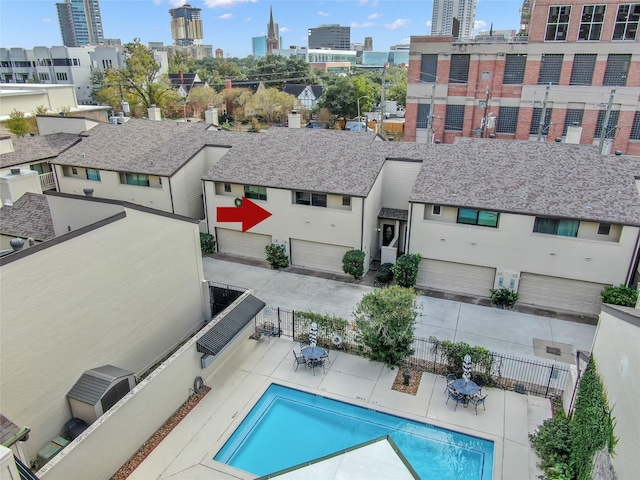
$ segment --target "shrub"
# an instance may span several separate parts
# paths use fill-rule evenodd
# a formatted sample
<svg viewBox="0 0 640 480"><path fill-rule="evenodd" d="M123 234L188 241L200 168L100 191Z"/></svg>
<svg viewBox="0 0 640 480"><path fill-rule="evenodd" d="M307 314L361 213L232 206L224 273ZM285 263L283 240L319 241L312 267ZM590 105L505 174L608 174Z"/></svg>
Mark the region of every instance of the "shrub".
<svg viewBox="0 0 640 480"><path fill-rule="evenodd" d="M622 284L618 286L609 286L605 287L601 294L604 303L631 307L635 307L638 297L638 290L634 288Z"/></svg>
<svg viewBox="0 0 640 480"><path fill-rule="evenodd" d="M485 348L478 346L471 346L465 342L453 342L448 340L440 341L434 338L433 341L433 348L440 351L447 364L447 373L453 373L460 377L463 372L462 364L465 355L470 355L474 369L473 373L475 378L480 377L485 385L491 385L495 383L491 375L491 369L493 362L493 355L491 351Z"/></svg>
<svg viewBox="0 0 640 480"><path fill-rule="evenodd" d="M354 280L359 280L362 276L364 272L364 267L365 253L360 250L350 250L345 253L342 260L343 267L343 271L347 274L353 276Z"/></svg>
<svg viewBox="0 0 640 480"><path fill-rule="evenodd" d="M559 464L568 467L571 453L571 436L570 423L563 410L559 410L555 416L544 421L533 434L529 434L529 439L540 460L539 466L545 473L550 474L550 470L557 469ZM570 474L568 478L573 478Z"/></svg>
<svg viewBox="0 0 640 480"><path fill-rule="evenodd" d="M29 120L25 117L25 113L18 110L14 108L10 113L9 118L6 123L9 131L15 135L21 137L29 133L30 129Z"/></svg>
<svg viewBox="0 0 640 480"><path fill-rule="evenodd" d="M407 288L411 288L416 285L419 266L422 259L421 254L405 254L398 258L392 269L393 275L398 285Z"/></svg>
<svg viewBox="0 0 640 480"><path fill-rule="evenodd" d="M393 263L385 263L380 265L379 269L376 276L376 281L382 284L389 284L393 279Z"/></svg>
<svg viewBox="0 0 640 480"><path fill-rule="evenodd" d="M519 298L519 294L505 287L495 289L491 289L490 301L492 305L496 306L500 308L512 309L516 302Z"/></svg>
<svg viewBox="0 0 640 480"><path fill-rule="evenodd" d="M216 243L213 235L206 233L200 233L200 237L201 249L203 254L210 254L214 252L214 248Z"/></svg>
<svg viewBox="0 0 640 480"><path fill-rule="evenodd" d="M285 268L289 266L289 260L286 254L284 246L279 244L270 244L265 247L266 256L268 261L273 269L277 270Z"/></svg>

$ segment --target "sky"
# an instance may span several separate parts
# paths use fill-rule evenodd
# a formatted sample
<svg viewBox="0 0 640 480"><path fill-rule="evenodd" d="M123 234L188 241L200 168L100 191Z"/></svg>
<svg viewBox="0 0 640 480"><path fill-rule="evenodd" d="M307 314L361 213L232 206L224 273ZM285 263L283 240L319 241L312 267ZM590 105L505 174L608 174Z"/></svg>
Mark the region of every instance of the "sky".
<svg viewBox="0 0 640 480"><path fill-rule="evenodd" d="M278 23L284 47L307 45L307 29L326 24L337 24L351 27L351 42L362 43L367 36L373 37L373 51L387 51L391 45L408 44L411 35L430 35L433 0L327 0L323 1L301 0L190 0L189 5L202 9L204 44L223 49L225 57L245 57L251 54L251 38L266 35L270 6L273 10L274 21ZM172 44L169 9L188 3L183 0L99 0L105 37L121 39L124 44L138 38L144 43L160 41L167 45ZM30 49L37 45L48 47L62 45L61 37L55 4L57 0L0 0L0 47L19 47ZM521 0L478 0L476 16L476 31L488 30L492 22L494 30L519 30Z"/></svg>

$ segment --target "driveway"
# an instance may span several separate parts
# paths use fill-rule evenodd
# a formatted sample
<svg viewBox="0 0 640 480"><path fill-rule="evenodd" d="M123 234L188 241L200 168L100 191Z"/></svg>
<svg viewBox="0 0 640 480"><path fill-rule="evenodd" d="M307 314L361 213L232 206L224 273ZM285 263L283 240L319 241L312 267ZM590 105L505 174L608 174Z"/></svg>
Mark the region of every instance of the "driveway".
<svg viewBox="0 0 640 480"><path fill-rule="evenodd" d="M532 359L572 363L576 350L591 351L596 326L473 304L426 296L418 296L417 301L421 309L416 322L415 336L426 338L433 336L441 340L463 341L473 345L481 346L495 352ZM350 283L340 276L294 273L275 270L214 257L204 257L203 262L205 278L210 281L231 285L253 290L255 295L270 306L293 310L330 314L349 319L363 295L373 291L374 287ZM547 346L560 349L562 356L553 355L547 351Z"/></svg>

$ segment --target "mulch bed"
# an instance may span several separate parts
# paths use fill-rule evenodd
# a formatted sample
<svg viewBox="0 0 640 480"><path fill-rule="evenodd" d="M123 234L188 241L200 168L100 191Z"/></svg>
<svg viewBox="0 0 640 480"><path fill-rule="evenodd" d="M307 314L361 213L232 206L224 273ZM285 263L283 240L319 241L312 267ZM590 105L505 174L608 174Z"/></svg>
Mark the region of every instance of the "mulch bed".
<svg viewBox="0 0 640 480"><path fill-rule="evenodd" d="M404 373L405 369L399 369L393 384L392 389L393 390L408 394L415 395L417 394L418 389L422 375L420 371L411 371L411 376L409 381L409 385L404 385Z"/></svg>
<svg viewBox="0 0 640 480"><path fill-rule="evenodd" d="M200 401L212 389L207 386L202 394L196 394L189 398L140 448L109 480L125 480L146 458L161 442L180 422Z"/></svg>

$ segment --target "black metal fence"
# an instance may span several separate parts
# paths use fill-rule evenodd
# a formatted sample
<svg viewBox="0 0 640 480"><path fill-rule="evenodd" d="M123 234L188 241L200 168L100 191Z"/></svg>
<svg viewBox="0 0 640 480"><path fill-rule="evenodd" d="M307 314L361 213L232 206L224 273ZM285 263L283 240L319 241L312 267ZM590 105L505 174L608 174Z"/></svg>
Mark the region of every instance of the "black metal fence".
<svg viewBox="0 0 640 480"><path fill-rule="evenodd" d="M243 294L246 290L241 288L213 282L208 282L209 286L209 290L211 311L212 318L216 316Z"/></svg>

